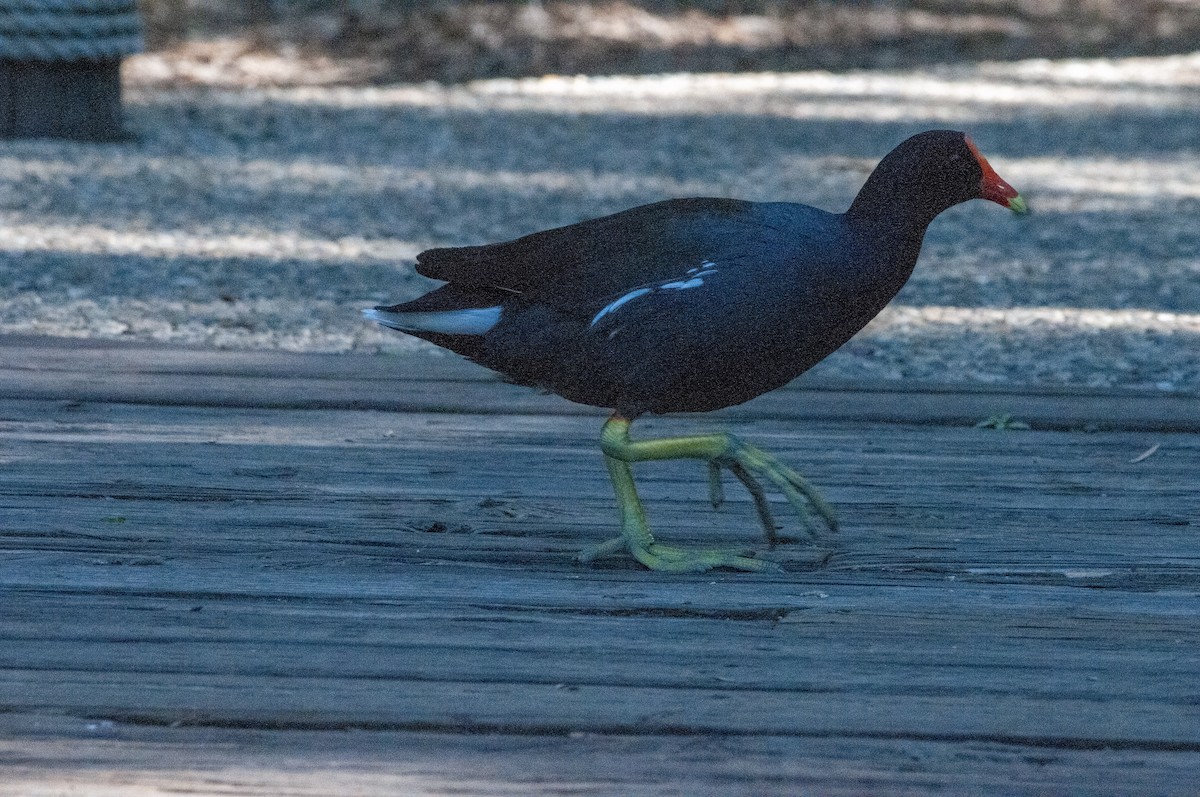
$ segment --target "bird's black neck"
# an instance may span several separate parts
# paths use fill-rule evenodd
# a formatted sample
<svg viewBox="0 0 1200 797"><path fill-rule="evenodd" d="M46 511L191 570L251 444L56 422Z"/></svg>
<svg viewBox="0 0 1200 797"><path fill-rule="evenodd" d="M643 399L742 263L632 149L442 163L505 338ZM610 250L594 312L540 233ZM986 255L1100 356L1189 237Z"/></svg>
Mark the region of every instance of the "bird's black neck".
<svg viewBox="0 0 1200 797"><path fill-rule="evenodd" d="M903 164L884 159L868 178L845 215L850 224L865 233L880 237L914 242L918 248L927 227L937 215L958 201L939 195L936 190Z"/></svg>
<svg viewBox="0 0 1200 797"><path fill-rule="evenodd" d="M885 257L865 258L858 265L859 274L864 281L859 290L878 295L879 302L866 302L881 307L895 295L911 275L917 261L927 227L940 212L956 203L943 198L904 163L885 159L869 177L845 215L847 226L866 246L868 251L887 253Z"/></svg>

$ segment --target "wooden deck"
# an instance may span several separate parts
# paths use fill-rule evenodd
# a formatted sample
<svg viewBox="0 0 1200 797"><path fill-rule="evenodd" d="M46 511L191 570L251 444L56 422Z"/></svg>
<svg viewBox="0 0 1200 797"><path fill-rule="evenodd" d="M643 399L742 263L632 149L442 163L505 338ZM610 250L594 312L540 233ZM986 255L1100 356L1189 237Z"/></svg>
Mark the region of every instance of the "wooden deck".
<svg viewBox="0 0 1200 797"><path fill-rule="evenodd" d="M30 338L0 338L0 795L282 794L694 795L1196 794L1200 771L1200 399L1133 393L1020 392L800 384L723 413L642 423L640 435L729 427L796 464L839 507L844 529L820 548L788 546L786 575L658 576L616 559L582 568L572 554L614 532L615 511L595 441L603 414L498 382L482 370L450 358L213 352ZM660 538L685 544L758 542L751 504L730 484L728 506L713 512L695 462L639 466L640 484ZM974 429L974 421L1003 412L1033 424L1033 432Z"/></svg>

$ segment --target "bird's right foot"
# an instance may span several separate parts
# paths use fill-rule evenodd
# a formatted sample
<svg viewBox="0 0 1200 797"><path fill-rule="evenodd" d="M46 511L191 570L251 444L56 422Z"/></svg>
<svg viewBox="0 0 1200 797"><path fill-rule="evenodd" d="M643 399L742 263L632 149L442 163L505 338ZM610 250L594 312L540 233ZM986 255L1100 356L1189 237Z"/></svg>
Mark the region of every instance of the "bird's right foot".
<svg viewBox="0 0 1200 797"><path fill-rule="evenodd" d="M768 543L774 545L781 541L763 486L764 481L769 482L782 493L796 512L810 539L815 539L820 529L812 513L819 516L829 531L836 531L838 525L835 511L803 476L770 454L732 435L724 435L726 449L709 458L709 489L711 502L716 509L724 502L724 493L721 481L721 469L728 469L747 489L753 500Z"/></svg>

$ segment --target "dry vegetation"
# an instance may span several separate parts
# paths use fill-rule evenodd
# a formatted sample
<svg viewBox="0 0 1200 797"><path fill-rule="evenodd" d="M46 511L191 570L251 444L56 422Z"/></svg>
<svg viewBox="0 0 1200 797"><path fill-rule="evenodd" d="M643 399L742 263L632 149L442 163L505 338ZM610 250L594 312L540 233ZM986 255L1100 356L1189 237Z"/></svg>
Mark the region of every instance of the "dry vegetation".
<svg viewBox="0 0 1200 797"><path fill-rule="evenodd" d="M1034 57L1086 57L1184 52L1200 47L1200 1L1187 0L877 0L873 2L783 2L768 0L671 2L667 0L587 0L579 2L386 0L274 3L264 0L242 3L195 0L143 0L148 40L162 62L141 80L152 83L201 81L204 71L234 70L244 61L260 83L438 81L454 82L476 78L552 74L881 68L972 60L1004 60ZM277 60L293 67L270 66Z"/></svg>

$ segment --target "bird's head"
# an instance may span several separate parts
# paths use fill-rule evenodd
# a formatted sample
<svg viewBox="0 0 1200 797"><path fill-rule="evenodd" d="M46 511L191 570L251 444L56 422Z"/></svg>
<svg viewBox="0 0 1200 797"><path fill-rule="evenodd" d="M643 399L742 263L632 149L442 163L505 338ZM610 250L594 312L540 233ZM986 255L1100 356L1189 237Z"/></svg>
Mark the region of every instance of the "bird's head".
<svg viewBox="0 0 1200 797"><path fill-rule="evenodd" d="M1027 205L1016 190L998 175L970 138L960 131L932 130L915 135L901 143L881 161L875 172L898 181L901 194L898 201L919 203L934 214L961 202L981 198L995 202L1017 213L1027 213Z"/></svg>

